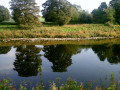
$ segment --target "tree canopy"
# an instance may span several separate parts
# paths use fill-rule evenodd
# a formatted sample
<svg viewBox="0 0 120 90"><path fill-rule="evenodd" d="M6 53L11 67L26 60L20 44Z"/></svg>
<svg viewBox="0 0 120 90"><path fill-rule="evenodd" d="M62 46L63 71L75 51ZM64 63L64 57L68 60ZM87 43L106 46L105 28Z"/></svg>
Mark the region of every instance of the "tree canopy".
<svg viewBox="0 0 120 90"><path fill-rule="evenodd" d="M119 25L120 23L120 0L111 0L109 5L106 4L106 2L102 2L98 8L93 10L92 13L88 13L87 11L83 10L82 10L81 6L74 4L72 4L66 0L46 0L46 2L42 5L43 7L42 14L45 19L46 22L52 22L56 23L61 26L70 23L68 22L73 23L98 23L105 24L109 22L113 24L117 22ZM32 29L41 23L39 19L40 15L39 16L40 10L38 5L37 7L35 0L11 0L10 4L11 4L12 16L14 20L20 28L28 29ZM10 16L9 13L8 9L3 6L0 6L0 22L5 21L3 20L8 20Z"/></svg>
<svg viewBox="0 0 120 90"><path fill-rule="evenodd" d="M6 20L9 20L10 16L9 10L3 6L0 6L0 22L2 22Z"/></svg>
<svg viewBox="0 0 120 90"><path fill-rule="evenodd" d="M71 5L71 9L72 13L71 18L71 22L79 22L80 17L80 13L82 10L81 6L74 4L75 5Z"/></svg>
<svg viewBox="0 0 120 90"><path fill-rule="evenodd" d="M116 22L120 24L120 0L113 0L110 2L110 6L114 9L115 9L115 18Z"/></svg>
<svg viewBox="0 0 120 90"><path fill-rule="evenodd" d="M39 13L40 11L38 6L36 6L35 0L11 0L10 5L11 3L11 7L12 13L13 18L20 28L31 29L35 27L36 25L40 24L39 17Z"/></svg>
<svg viewBox="0 0 120 90"><path fill-rule="evenodd" d="M108 6L107 6L106 2L102 2L100 6L99 5L98 9L94 9L92 12L93 16L93 22L96 23L103 23L107 22L106 17L106 10Z"/></svg>
<svg viewBox="0 0 120 90"><path fill-rule="evenodd" d="M106 20L111 22L114 23L115 23L115 17L114 19L115 14L115 10L111 7L108 7L106 10Z"/></svg>
<svg viewBox="0 0 120 90"><path fill-rule="evenodd" d="M81 23L92 23L92 15L87 12L88 11L83 10L80 12L79 21Z"/></svg>
<svg viewBox="0 0 120 90"><path fill-rule="evenodd" d="M63 25L69 23L69 22L71 19L72 14L71 7L71 3L66 0L47 0L43 5L44 10L42 10L43 17L44 17L46 21L51 22L55 22L59 24L59 25Z"/></svg>

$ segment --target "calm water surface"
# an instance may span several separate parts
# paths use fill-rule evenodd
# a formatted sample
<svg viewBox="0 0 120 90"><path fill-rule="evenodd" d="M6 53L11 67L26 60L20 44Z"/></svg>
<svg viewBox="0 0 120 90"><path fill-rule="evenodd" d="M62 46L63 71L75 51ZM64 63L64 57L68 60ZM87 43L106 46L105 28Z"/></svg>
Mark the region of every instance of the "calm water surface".
<svg viewBox="0 0 120 90"><path fill-rule="evenodd" d="M31 85L35 85L40 82L40 78L42 79L44 83L45 89L47 89L49 84L49 81L56 81L56 77L60 77L62 82L66 81L68 77L72 77L71 78L80 82L94 81L94 85L96 85L100 84L101 80L104 81L106 77L110 77L110 73L113 72L114 75L116 80L119 79L120 75L120 44L116 44L106 43L108 44L96 45L73 45L69 44L65 45L66 44L52 45L45 45L47 46L39 45L33 45L7 46L0 46L0 74L1 74L0 78L3 78L2 74L6 74L7 76L8 77L15 81L16 81L16 85L24 80L24 81L33 83ZM43 68L40 71L39 68Z"/></svg>

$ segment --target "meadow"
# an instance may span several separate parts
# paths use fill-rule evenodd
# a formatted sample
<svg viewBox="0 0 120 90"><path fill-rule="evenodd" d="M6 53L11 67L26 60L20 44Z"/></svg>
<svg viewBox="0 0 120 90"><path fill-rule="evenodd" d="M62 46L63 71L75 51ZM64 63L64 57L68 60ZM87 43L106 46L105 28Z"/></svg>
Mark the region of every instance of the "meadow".
<svg viewBox="0 0 120 90"><path fill-rule="evenodd" d="M13 22L9 23L11 22L3 22L5 23L0 23L0 38L82 38L99 37L111 37L116 38L120 37L120 26L118 25L109 26L102 24L71 24L62 26L54 25L50 23L45 23L39 26L34 29L30 30L19 29L15 23Z"/></svg>

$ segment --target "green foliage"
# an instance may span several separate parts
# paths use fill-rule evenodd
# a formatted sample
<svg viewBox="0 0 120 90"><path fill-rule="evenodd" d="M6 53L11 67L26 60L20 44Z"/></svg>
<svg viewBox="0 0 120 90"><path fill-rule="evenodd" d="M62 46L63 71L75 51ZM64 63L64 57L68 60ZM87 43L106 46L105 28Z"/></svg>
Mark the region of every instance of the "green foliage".
<svg viewBox="0 0 120 90"><path fill-rule="evenodd" d="M47 24L49 25L43 25L42 27L38 27L33 30L20 30L20 29L15 26L17 25L0 25L0 38L81 38L98 37L120 37L120 26L118 25L114 25L113 24L114 28L110 26L108 26L101 24L82 24L78 25L80 24L72 25L66 25L61 27L59 26L51 25Z"/></svg>
<svg viewBox="0 0 120 90"><path fill-rule="evenodd" d="M39 13L40 11L38 6L36 6L35 0L11 0L10 4L11 4L12 15L14 20L18 25L20 28L29 29L31 29L35 27L39 24L40 24L39 17Z"/></svg>
<svg viewBox="0 0 120 90"><path fill-rule="evenodd" d="M115 17L114 19L115 14L115 10L113 8L109 7L105 10L106 14L106 20L112 23L115 23Z"/></svg>
<svg viewBox="0 0 120 90"><path fill-rule="evenodd" d="M15 87L10 80L4 79L0 81L0 90L16 90Z"/></svg>
<svg viewBox="0 0 120 90"><path fill-rule="evenodd" d="M59 25L63 25L69 23L69 22L71 19L72 12L71 14L72 10L71 12L72 8L71 10L71 4L66 0L47 0L43 5L44 10L42 10L43 17L44 17L46 21L51 22L55 22L59 24Z"/></svg>
<svg viewBox="0 0 120 90"><path fill-rule="evenodd" d="M67 80L65 85L64 86L64 90L68 90L77 89L78 88L77 83L77 81L75 81L70 78L67 79L69 80Z"/></svg>
<svg viewBox="0 0 120 90"><path fill-rule="evenodd" d="M2 22L6 20L9 20L10 17L9 10L3 6L0 6L0 22Z"/></svg>
<svg viewBox="0 0 120 90"><path fill-rule="evenodd" d="M49 90L91 90L91 89L93 90L120 90L120 85L118 80L117 84L114 79L115 78L112 72L111 75L109 78L109 83L111 84L109 84L106 82L108 86L104 87L106 85L100 86L96 86L96 87L95 89L91 86L93 86L93 82L87 82L84 87L84 83L83 85L82 81L79 85L78 82L70 78L67 79L66 83L61 85L60 82L60 78L56 78L58 79L58 84L59 82L58 88L55 82L53 81L54 82L50 82L49 86ZM6 79L2 79L1 81L0 79L0 90L18 90L17 88L11 80ZM28 83L26 82L24 82L20 84L20 86L19 90L45 90L44 87L43 87L39 84L36 86L28 85Z"/></svg>
<svg viewBox="0 0 120 90"><path fill-rule="evenodd" d="M67 24L68 24L71 19L70 17L66 16L65 12L62 10L58 10L58 15L56 17L56 22L61 26Z"/></svg>
<svg viewBox="0 0 120 90"><path fill-rule="evenodd" d="M120 0L111 0L110 5L110 7L111 5L114 10L115 8L115 18L116 22L120 24Z"/></svg>
<svg viewBox="0 0 120 90"><path fill-rule="evenodd" d="M102 2L100 6L97 8L101 11L105 11L105 8L106 10L108 6L107 6L106 2Z"/></svg>
<svg viewBox="0 0 120 90"><path fill-rule="evenodd" d="M96 23L103 23L107 22L106 17L106 12L107 6L106 2L102 2L100 6L99 5L98 9L94 9L92 12L93 16L93 22Z"/></svg>
<svg viewBox="0 0 120 90"><path fill-rule="evenodd" d="M79 21L80 11L82 10L81 7L81 6L76 5L72 5L71 9L72 13L71 21L69 22L78 22Z"/></svg>
<svg viewBox="0 0 120 90"><path fill-rule="evenodd" d="M114 25L113 22L108 21L108 22L105 23L105 26L113 27L114 29Z"/></svg>
<svg viewBox="0 0 120 90"><path fill-rule="evenodd" d="M79 20L80 23L92 23L92 15L87 12L84 10L83 9L80 13Z"/></svg>

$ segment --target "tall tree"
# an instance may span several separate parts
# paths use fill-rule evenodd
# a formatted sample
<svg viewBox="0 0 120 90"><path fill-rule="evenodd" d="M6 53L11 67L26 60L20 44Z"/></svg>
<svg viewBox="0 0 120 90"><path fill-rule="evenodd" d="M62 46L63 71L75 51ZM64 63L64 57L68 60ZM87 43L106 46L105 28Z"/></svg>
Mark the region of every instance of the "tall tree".
<svg viewBox="0 0 120 90"><path fill-rule="evenodd" d="M110 2L110 6L112 6L115 10L115 18L118 24L119 23L120 25L120 0L113 0Z"/></svg>
<svg viewBox="0 0 120 90"><path fill-rule="evenodd" d="M9 10L3 6L0 6L0 22L7 20L9 20L10 17Z"/></svg>
<svg viewBox="0 0 120 90"><path fill-rule="evenodd" d="M108 7L106 10L106 20L112 22L110 23L115 23L115 17L114 19L115 14L115 10L111 7Z"/></svg>
<svg viewBox="0 0 120 90"><path fill-rule="evenodd" d="M106 2L102 2L100 6L97 8L101 11L105 11L106 10L108 6L107 6Z"/></svg>
<svg viewBox="0 0 120 90"><path fill-rule="evenodd" d="M72 18L71 16L71 21L69 22L79 22L79 19L80 13L82 10L81 6L75 5L75 4L71 6L72 16L71 14Z"/></svg>
<svg viewBox="0 0 120 90"><path fill-rule="evenodd" d="M92 15L87 12L88 11L82 10L79 15L79 22L82 23L92 23Z"/></svg>
<svg viewBox="0 0 120 90"><path fill-rule="evenodd" d="M38 6L36 6L35 0L11 0L10 5L11 3L11 10L13 10L12 13L13 18L20 28L30 29L34 28L37 24L40 24L39 17L39 13L40 11Z"/></svg>
<svg viewBox="0 0 120 90"><path fill-rule="evenodd" d="M59 24L59 25L63 25L69 23L69 22L71 19L72 12L71 9L71 4L66 0L47 0L43 5L44 10L42 10L43 17L44 17L46 21L53 22L55 22Z"/></svg>
<svg viewBox="0 0 120 90"><path fill-rule="evenodd" d="M106 17L106 10L108 6L107 6L106 2L102 2L100 6L99 5L98 9L94 9L92 12L93 16L93 22L96 23L106 23L107 22Z"/></svg>

